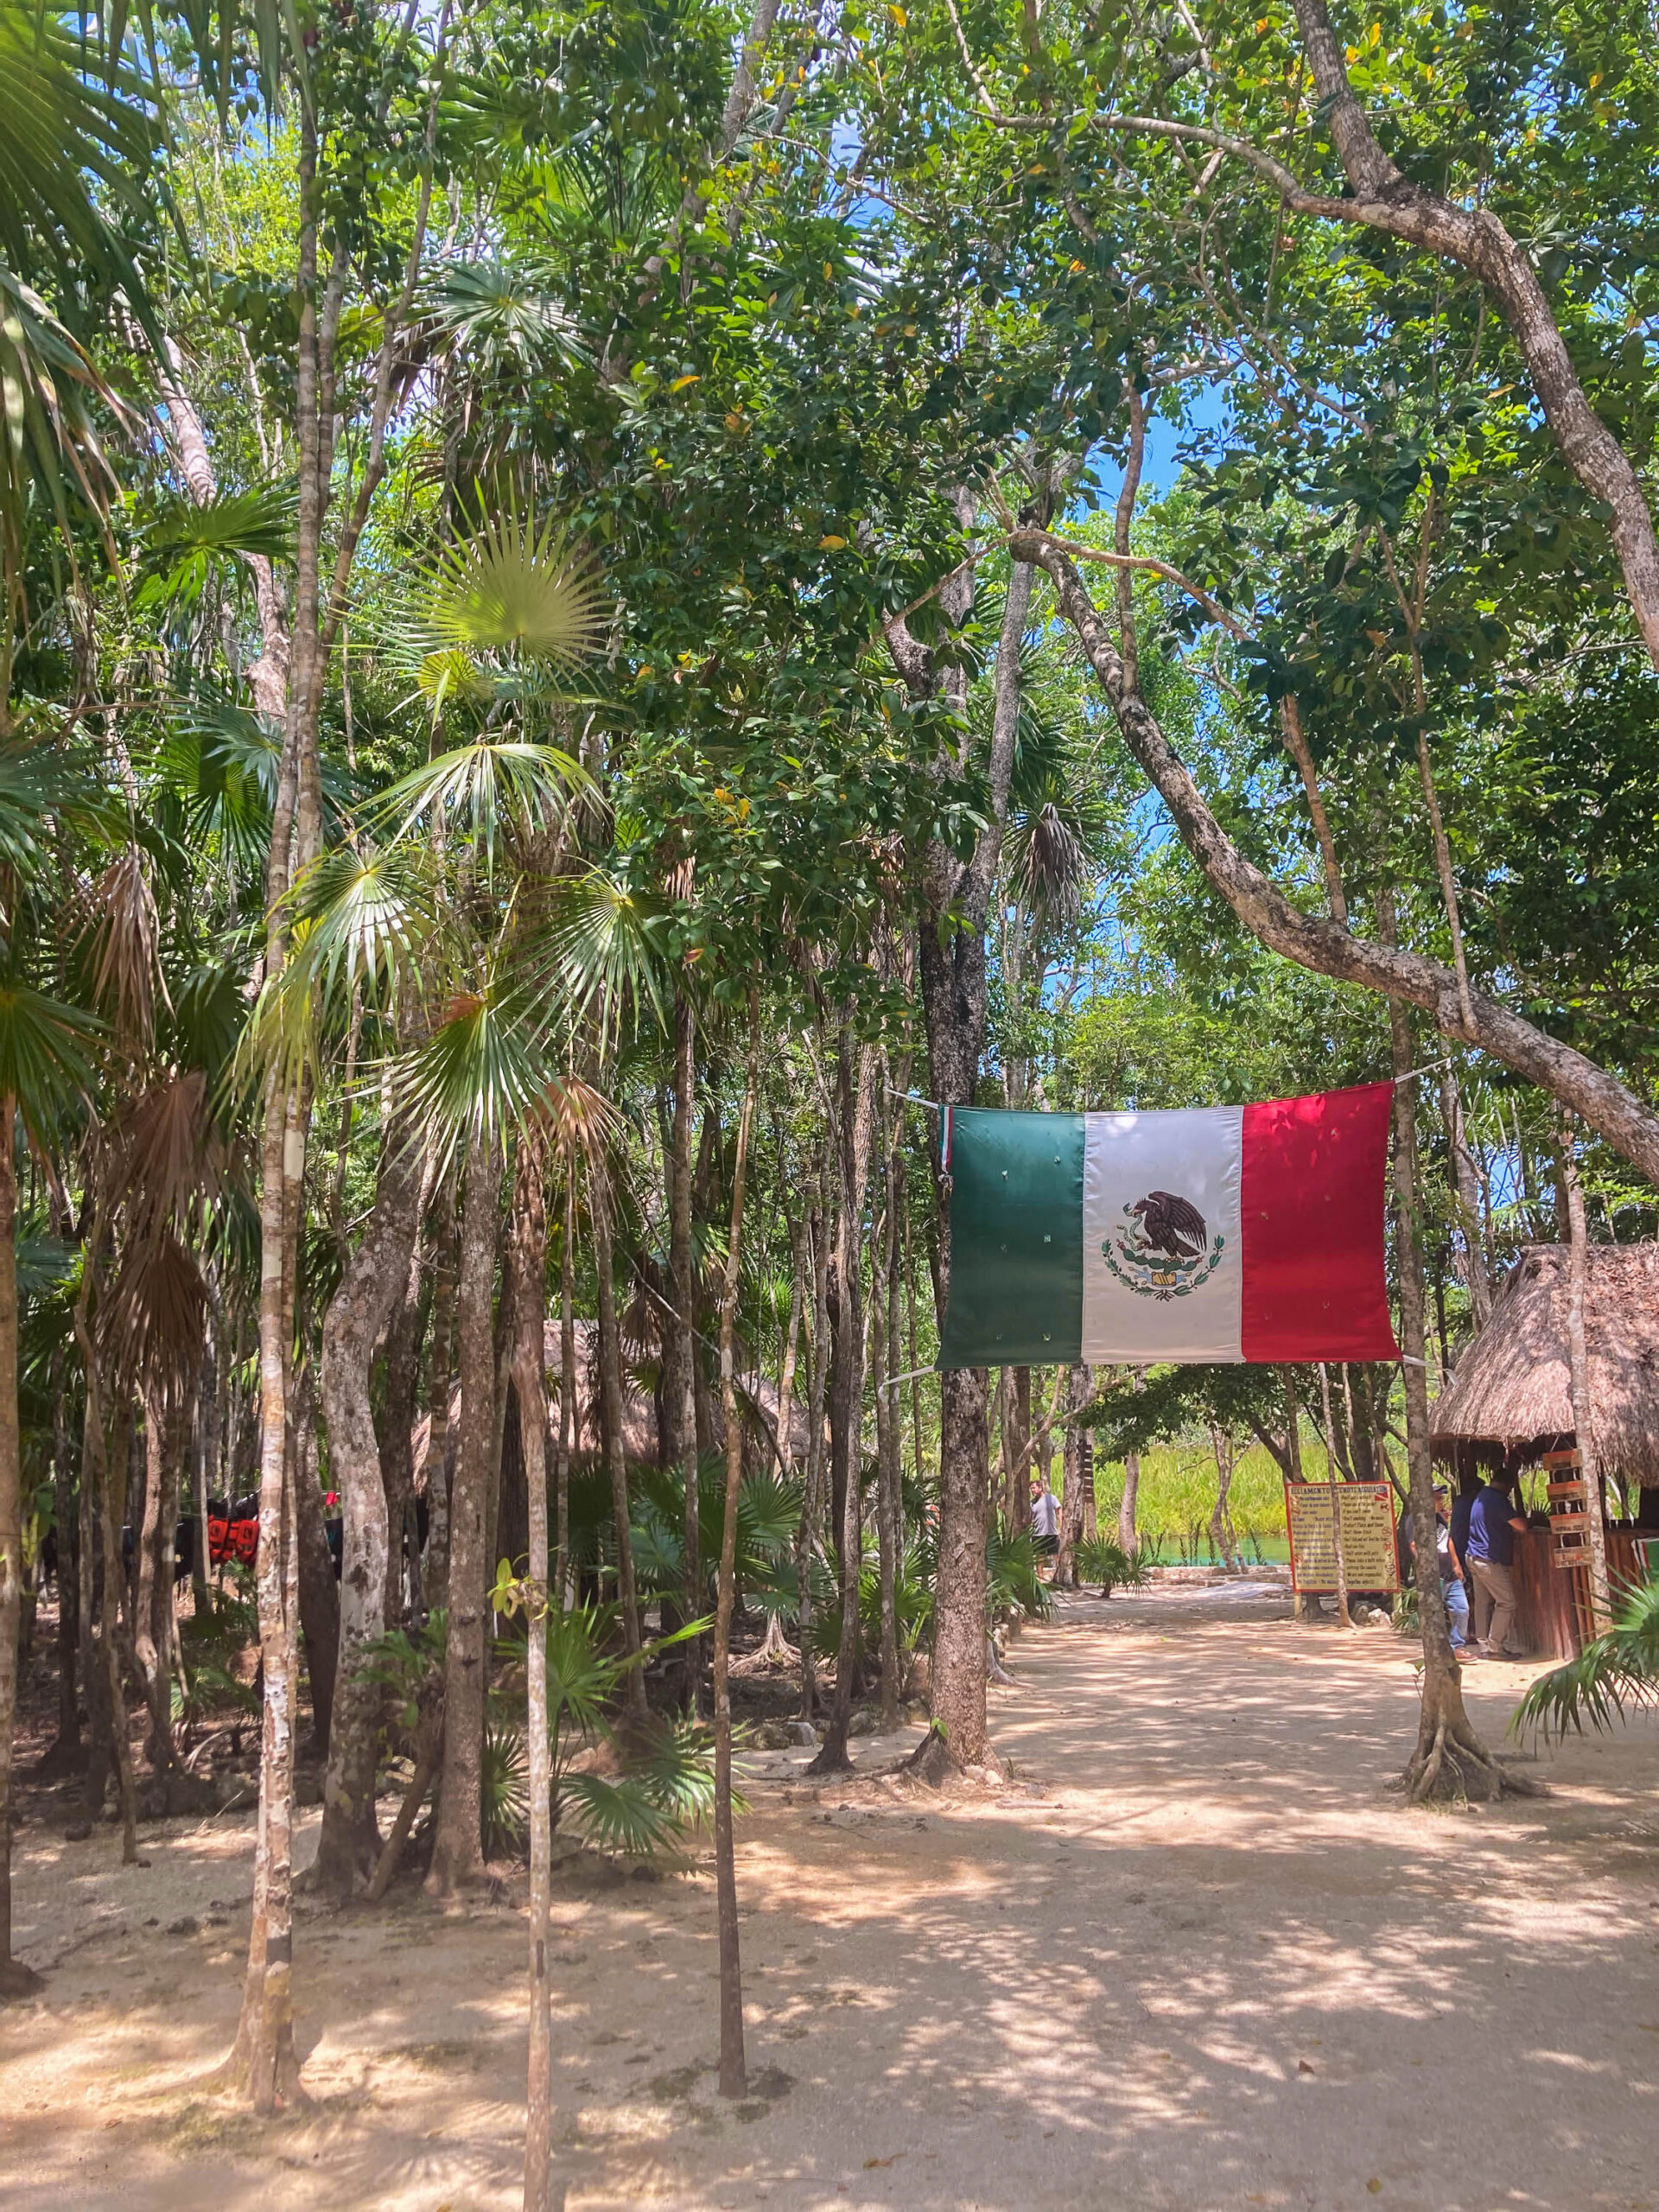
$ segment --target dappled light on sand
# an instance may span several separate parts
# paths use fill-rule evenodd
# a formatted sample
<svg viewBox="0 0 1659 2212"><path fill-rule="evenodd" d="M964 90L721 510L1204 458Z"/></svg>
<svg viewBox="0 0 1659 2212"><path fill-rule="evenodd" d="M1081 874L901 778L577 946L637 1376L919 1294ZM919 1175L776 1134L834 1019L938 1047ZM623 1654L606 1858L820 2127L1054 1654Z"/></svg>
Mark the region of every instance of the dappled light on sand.
<svg viewBox="0 0 1659 2212"><path fill-rule="evenodd" d="M554 1888L555 2167L567 2212L646 2206L1146 2207L1409 2205L1423 2212L1659 2205L1651 2169L1659 1910L1659 1738L1647 1723L1544 1761L1549 1797L1465 1812L1414 1811L1385 1789L1415 1726L1411 1648L1387 1633L1296 1624L1272 1591L1214 1602L1170 1591L1064 1602L1013 1646L992 1728L1014 1773L1003 1787L937 1795L880 1772L916 1735L861 1740L857 1775L817 1789L799 1776L808 1753L751 1759L753 1813L738 1828L751 2085L735 2106L715 2098L715 1901L708 1867L658 1880L568 1876ZM371 2204L410 2212L516 2204L524 2121L523 1891L448 1913L410 1897L390 1919L302 1908L298 2039L309 2107L270 2123L234 2112L195 2087L233 2027L246 1920L246 1824L173 1821L146 1841L151 1870L121 1869L112 1832L79 1847L29 1830L20 1847L20 1948L52 1968L47 1997L0 2015L6 2211L273 2212ZM1532 1669L1471 1669L1471 1709L1495 1745Z"/></svg>

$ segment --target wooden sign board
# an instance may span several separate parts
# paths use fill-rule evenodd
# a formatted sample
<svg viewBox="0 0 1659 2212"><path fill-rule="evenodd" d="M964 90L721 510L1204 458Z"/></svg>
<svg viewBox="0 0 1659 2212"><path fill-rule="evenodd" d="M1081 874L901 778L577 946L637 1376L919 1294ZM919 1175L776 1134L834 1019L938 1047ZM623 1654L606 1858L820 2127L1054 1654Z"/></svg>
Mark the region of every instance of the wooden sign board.
<svg viewBox="0 0 1659 2212"><path fill-rule="evenodd" d="M1293 1588L1302 1593L1332 1592L1337 1591L1336 1514L1340 1510L1345 1581L1349 1591L1396 1591L1401 1587L1392 1486L1388 1483L1295 1484L1286 1480L1285 1491Z"/></svg>

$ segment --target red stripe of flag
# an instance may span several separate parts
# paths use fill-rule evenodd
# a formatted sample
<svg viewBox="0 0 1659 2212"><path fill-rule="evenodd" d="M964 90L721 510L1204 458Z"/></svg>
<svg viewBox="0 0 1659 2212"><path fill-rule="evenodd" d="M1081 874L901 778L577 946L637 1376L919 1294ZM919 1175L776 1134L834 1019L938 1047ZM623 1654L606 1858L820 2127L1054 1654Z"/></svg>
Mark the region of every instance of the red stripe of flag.
<svg viewBox="0 0 1659 2212"><path fill-rule="evenodd" d="M1241 1186L1242 1243L1241 1353L1245 1361L1391 1360L1399 1357L1390 1319L1384 1263L1383 1223L1393 1085L1385 1084L1246 1106L1243 1111Z"/></svg>

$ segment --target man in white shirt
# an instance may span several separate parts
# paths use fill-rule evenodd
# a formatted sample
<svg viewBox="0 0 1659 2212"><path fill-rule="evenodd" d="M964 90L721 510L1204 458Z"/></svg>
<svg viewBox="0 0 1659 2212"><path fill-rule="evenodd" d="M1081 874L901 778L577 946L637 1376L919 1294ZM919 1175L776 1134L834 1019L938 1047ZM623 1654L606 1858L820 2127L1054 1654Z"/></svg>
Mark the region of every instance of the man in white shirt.
<svg viewBox="0 0 1659 2212"><path fill-rule="evenodd" d="M1058 1550L1059 1506L1049 1485L1046 1476L1040 1476L1033 1486L1032 1529L1035 1548L1039 1554L1052 1556Z"/></svg>

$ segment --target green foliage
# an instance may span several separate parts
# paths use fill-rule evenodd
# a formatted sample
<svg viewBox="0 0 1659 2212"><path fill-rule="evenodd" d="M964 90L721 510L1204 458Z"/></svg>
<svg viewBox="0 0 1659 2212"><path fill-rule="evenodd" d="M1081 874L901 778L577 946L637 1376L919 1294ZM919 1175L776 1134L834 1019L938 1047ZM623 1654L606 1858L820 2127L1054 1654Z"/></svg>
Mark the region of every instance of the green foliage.
<svg viewBox="0 0 1659 2212"><path fill-rule="evenodd" d="M1649 1585L1630 1593L1614 1628L1587 1643L1577 1658L1541 1677L1528 1689L1511 1723L1511 1733L1536 1732L1546 1741L1563 1739L1569 1728L1583 1734L1586 1720L1596 1731L1607 1732L1632 1708L1650 1705L1659 1699L1659 1585Z"/></svg>
<svg viewBox="0 0 1659 2212"><path fill-rule="evenodd" d="M1109 1597L1114 1587L1141 1587L1147 1579L1148 1568L1139 1554L1128 1554L1115 1539L1099 1535L1081 1538L1074 1548L1073 1558L1078 1581L1098 1585L1102 1597Z"/></svg>

